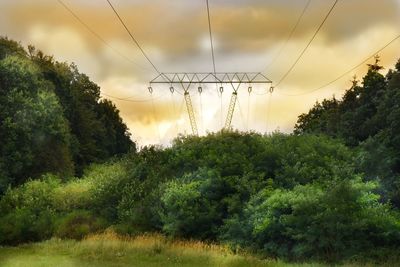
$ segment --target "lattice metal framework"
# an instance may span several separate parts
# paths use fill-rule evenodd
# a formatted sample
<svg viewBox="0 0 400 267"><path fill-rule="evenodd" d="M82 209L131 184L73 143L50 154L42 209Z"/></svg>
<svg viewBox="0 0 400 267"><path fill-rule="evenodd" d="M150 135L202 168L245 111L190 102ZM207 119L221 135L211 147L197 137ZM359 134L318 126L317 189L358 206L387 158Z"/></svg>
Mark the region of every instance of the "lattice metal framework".
<svg viewBox="0 0 400 267"><path fill-rule="evenodd" d="M210 84L240 84L244 83L259 84L268 84L273 82L263 74L259 72L229 72L205 73L197 72L195 73L161 73L152 80L150 84Z"/></svg>
<svg viewBox="0 0 400 267"><path fill-rule="evenodd" d="M195 118L195 116L192 103L189 92L187 90L184 94L184 96L186 104L187 110L189 117L192 129L192 131L194 135L198 135L198 130Z"/></svg>
<svg viewBox="0 0 400 267"><path fill-rule="evenodd" d="M247 84L251 87L251 84L272 84L272 81L260 72L223 72L211 73L213 72L206 73L193 72L191 73L161 73L152 80L150 82L149 90L153 84L168 84L170 87L170 91L173 92L174 85L180 85L184 92L184 96L193 134L198 136L198 130L194 111L189 92L190 87L197 84L200 88L204 84L213 84L220 85L220 92L222 95L224 84L230 84L233 90L225 123L225 130L230 128L238 96L238 90L242 84Z"/></svg>
<svg viewBox="0 0 400 267"><path fill-rule="evenodd" d="M233 116L233 114L235 107L237 99L237 91L234 91L231 96L230 104L228 110L227 116L225 124L225 129L229 129L230 128Z"/></svg>

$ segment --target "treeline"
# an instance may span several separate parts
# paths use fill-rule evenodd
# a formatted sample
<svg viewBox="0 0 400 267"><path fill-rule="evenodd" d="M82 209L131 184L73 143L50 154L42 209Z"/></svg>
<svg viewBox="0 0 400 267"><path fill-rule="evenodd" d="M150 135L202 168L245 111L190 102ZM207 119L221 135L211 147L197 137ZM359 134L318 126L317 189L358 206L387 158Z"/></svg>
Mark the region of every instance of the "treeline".
<svg viewBox="0 0 400 267"><path fill-rule="evenodd" d="M317 260L334 262L353 259L386 261L397 257L400 246L400 214L379 196L380 185L378 181L366 181L364 176L356 171L354 160L359 154L338 141L324 136L276 134L265 136L253 133L223 132L202 137L178 137L171 148L145 147L140 152L127 154L123 159L106 164L90 166L81 179L73 179L66 183L51 174L8 191L0 201L0 244L10 244L47 239L53 236L79 239L90 233L111 229L121 234L133 235L143 232L162 232L171 237L197 239L229 244L235 250L245 249L265 255L291 260Z"/></svg>
<svg viewBox="0 0 400 267"><path fill-rule="evenodd" d="M310 260L337 262L356 259L382 262L391 259L398 265L400 244L399 183L400 63L384 77L380 72L381 68L378 63L371 65L361 85L355 82L352 88L345 93L343 100L325 100L300 117L294 134L275 133L270 135L225 131L209 134L204 137L178 136L168 148L154 146L146 147L137 152L114 105L110 102L99 98L99 88L74 66L58 62L31 47L26 51L18 44L4 38L0 40L0 180L3 193L0 197L0 245L11 245L48 239L54 236L79 239L91 233L112 229L118 233L134 235L145 232L161 232L171 237L203 240L228 244L234 250L249 250L265 256L301 261ZM98 163L112 156L124 153L104 163Z"/></svg>
<svg viewBox="0 0 400 267"><path fill-rule="evenodd" d="M84 74L80 73L75 65L55 61L53 57L45 55L30 45L26 51L19 43L0 36L0 195L10 186L20 185L29 178L37 178L46 173L54 173L64 177L82 174L84 168L92 163L103 161L115 155L123 154L136 147L130 139L127 128L120 117L119 112L111 101L100 99L100 88Z"/></svg>
<svg viewBox="0 0 400 267"><path fill-rule="evenodd" d="M363 164L358 166L368 180L379 180L382 184L382 194L385 199L390 200L393 205L400 208L400 60L396 65L394 70L390 69L386 75L381 74L383 67L379 65L379 59L377 56L375 64L369 65L369 69L361 84L355 78L352 87L345 92L342 100L334 99L325 99L322 103L318 103L306 114L300 115L295 128L295 133L300 134L308 133L317 134L323 134L343 140L348 146L360 149L362 152L359 156Z"/></svg>

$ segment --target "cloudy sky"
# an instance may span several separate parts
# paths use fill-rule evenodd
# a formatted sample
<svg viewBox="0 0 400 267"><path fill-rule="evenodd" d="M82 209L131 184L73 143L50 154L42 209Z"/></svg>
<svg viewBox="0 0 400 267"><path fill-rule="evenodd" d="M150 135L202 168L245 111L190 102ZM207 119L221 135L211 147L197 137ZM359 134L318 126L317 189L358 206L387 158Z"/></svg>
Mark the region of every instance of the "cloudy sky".
<svg viewBox="0 0 400 267"><path fill-rule="evenodd" d="M157 75L150 65L130 39L105 0L61 0L85 23L96 33L97 37L80 23L56 0L0 0L0 35L4 35L21 42L24 46L32 44L60 61L75 62L81 71L89 75L93 81L100 85L103 96L110 96L120 110L121 114L131 131L133 139L143 145L151 143L166 144L179 133L191 133L190 126L181 94L169 94L169 85L154 86L154 101L149 101L148 82ZM291 132L298 115L306 111L318 100L332 96L341 97L345 89L349 88L352 75L362 77L366 70L364 65L329 86L317 91L313 90L331 81L364 60L391 40L400 34L400 0L340 0L327 21L293 71L275 90L272 96L265 94L267 87L255 86L251 95L247 94L247 85L239 89L239 101L232 122L234 128L264 132L278 131ZM279 81L306 45L333 4L334 0L312 0L295 32L286 44L286 41L308 0L209 0L215 49L216 68L218 72L262 72L273 81ZM212 66L205 0L111 0L115 7L145 51L161 72L212 72ZM213 86L206 88L200 98L197 87L193 87L192 98L200 134L221 129L225 119L232 88L226 87L222 96L222 112L220 99ZM386 70L392 67L400 56L400 39L379 53ZM100 41L99 36L107 45Z"/></svg>

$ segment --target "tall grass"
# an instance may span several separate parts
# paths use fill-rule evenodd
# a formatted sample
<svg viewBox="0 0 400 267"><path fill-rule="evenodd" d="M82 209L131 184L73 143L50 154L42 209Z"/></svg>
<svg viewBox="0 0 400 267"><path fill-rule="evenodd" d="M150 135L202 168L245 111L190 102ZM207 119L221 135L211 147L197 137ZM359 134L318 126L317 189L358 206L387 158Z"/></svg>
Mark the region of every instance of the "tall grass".
<svg viewBox="0 0 400 267"><path fill-rule="evenodd" d="M115 266L119 267L132 266L146 267L195 266L247 267L268 266L296 266L273 260L262 260L250 255L244 254L236 254L231 251L225 246L206 243L198 241L172 240L158 234L145 234L134 237L122 236L118 235L112 231L106 231L105 233L87 236L83 241L63 240L54 238L44 242L16 247L0 248L0 267L39 267L57 266L70 267L74 266L95 267ZM318 265L306 265L309 266L320 266Z"/></svg>
<svg viewBox="0 0 400 267"><path fill-rule="evenodd" d="M261 259L249 254L232 252L228 247L199 241L172 240L158 234L145 234L134 237L117 235L114 231L106 231L105 233L87 236L83 241L63 240L54 238L44 242L16 247L0 247L0 267L72 267L76 266L83 267L125 267L129 266L140 267L187 267L197 266L206 267L210 266L231 267L297 267L312 267L325 266L324 264L304 263L294 264L272 259ZM356 264L348 264L344 266L360 266Z"/></svg>

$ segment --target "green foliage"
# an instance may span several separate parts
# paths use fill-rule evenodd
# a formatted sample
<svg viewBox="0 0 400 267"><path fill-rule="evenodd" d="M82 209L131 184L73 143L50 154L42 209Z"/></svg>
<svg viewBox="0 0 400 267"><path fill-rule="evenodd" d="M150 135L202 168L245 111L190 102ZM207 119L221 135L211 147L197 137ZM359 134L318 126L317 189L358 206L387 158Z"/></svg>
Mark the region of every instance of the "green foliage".
<svg viewBox="0 0 400 267"><path fill-rule="evenodd" d="M97 186L89 179L79 179L73 178L66 183L61 185L57 187L51 192L52 196L52 204L54 208L57 212L63 213L78 209L88 209L93 207L95 200L92 192Z"/></svg>
<svg viewBox="0 0 400 267"><path fill-rule="evenodd" d="M216 240L223 230L234 231L240 236L240 230L231 223L234 218L239 218L247 201L261 190L277 188L292 188L296 186L313 182L324 183L338 176L342 176L354 172L351 162L353 155L349 150L339 142L323 136L290 136L279 134L264 137L253 134L243 134L232 132L227 132L209 136L198 141L204 145L198 148L192 137L182 138L177 145L177 152L173 146L174 153L179 153L177 159L183 154L204 167L186 174L166 184L161 200L162 204L161 216L164 231L174 236L203 238ZM240 162L236 162L236 144L244 154L248 151L248 157L242 157ZM229 149L225 142L230 137L235 141ZM212 170L212 166L221 158L225 159L224 164L219 164ZM256 154L250 152L251 148L255 148ZM193 153L199 153L194 156L189 156ZM221 153L215 153L218 149ZM233 161L237 164L229 164ZM220 237L224 239L224 234Z"/></svg>
<svg viewBox="0 0 400 267"><path fill-rule="evenodd" d="M95 233L109 227L122 234L137 234L144 231L161 231L173 237L192 238L229 243L236 251L249 248L261 253L290 259L310 259L336 261L369 254L376 258L392 254L400 244L399 215L379 198L380 187L374 182L362 182L353 165L355 153L338 141L325 136L276 134L263 136L252 133L223 132L203 137L179 137L171 148L146 147L137 153L133 153L105 164L95 164L86 170L82 178L64 181L49 175L40 180L30 181L17 188L9 189L0 201L1 221L0 225L1 243L9 244L46 239L53 235L65 238L80 239L91 233Z"/></svg>
<svg viewBox="0 0 400 267"><path fill-rule="evenodd" d="M0 150L0 166L3 170L4 176L9 182L3 182L3 188L0 188L0 194L8 184L19 184L31 176L35 177L46 172L51 172L63 174L69 174L72 170L71 156L69 152L70 138L68 125L62 114L62 109L55 95L51 92L52 88L50 84L40 79L37 68L26 59L10 56L0 62L0 80L1 88L10 88L0 98L1 107L0 139L2 143Z"/></svg>
<svg viewBox="0 0 400 267"><path fill-rule="evenodd" d="M396 69L390 70L385 77L379 72L382 68L379 64L379 59L377 58L375 64L369 65L369 69L360 86L355 79L352 88L346 91L341 102L335 99L325 100L321 104L317 103L307 114L300 115L294 131L299 134L310 133L321 133L342 139L349 145L359 147L358 164L359 170L365 173L366 179L380 181L382 186L380 190L385 200L390 200L395 206L400 207L400 186L399 182L400 172L400 140L399 136L400 126L400 64L396 64Z"/></svg>
<svg viewBox="0 0 400 267"><path fill-rule="evenodd" d="M89 184L87 195L90 199L90 205L87 206L97 214L108 221L114 223L118 221L118 206L121 201L123 189L125 188L126 182L126 172L125 163L124 159L117 162L113 162L105 164L96 164L87 169L82 180L78 180Z"/></svg>
<svg viewBox="0 0 400 267"><path fill-rule="evenodd" d="M18 43L14 41L7 38L8 37L3 37L1 38L0 39L0 60L1 60L8 56L13 55L18 55L22 57L25 57L27 54L23 47Z"/></svg>
<svg viewBox="0 0 400 267"><path fill-rule="evenodd" d="M385 202L400 203L399 162L400 141L398 137L400 114L396 108L399 98L399 69L390 72L386 78L379 73L380 67L376 64L371 66L362 86L356 84L347 92L342 100L326 100L299 118L295 135L275 133L271 135L225 131L210 134L205 137L179 136L169 148L144 147L137 154L125 127L113 103L99 98L99 87L73 65L58 62L29 46L29 55L19 53L17 44L0 39L6 43L0 65L0 139L3 143L0 149L0 193L6 191L0 202L0 244L14 244L45 239L54 235L64 238L80 239L89 234L101 231L110 226L120 233L136 234L141 231L161 231L173 237L191 238L226 242L238 250L250 248L262 253L289 259L309 259L338 261L367 254L375 257L392 254L400 245L399 215ZM127 153L131 149L129 154L101 163L112 156ZM58 176L46 175L42 179L30 180L48 172ZM81 178L66 178L74 171ZM152 252L163 253L156 245ZM360 145L355 150L344 145ZM362 131L357 130L359 121Z"/></svg>
<svg viewBox="0 0 400 267"><path fill-rule="evenodd" d="M37 178L46 173L50 172L65 177L75 173L81 175L85 167L94 162L103 161L113 156L123 154L135 148L129 136L128 130L119 115L119 111L109 100L100 100L100 88L85 75L80 73L75 65L57 62L52 57L44 55L41 51L37 51L33 46L28 46L29 54L17 43L6 38L0 37L0 138L1 142L0 151L0 196L10 186L20 185L29 178Z"/></svg>
<svg viewBox="0 0 400 267"><path fill-rule="evenodd" d="M218 193L211 191L211 184L215 179L209 177L216 174L202 172L194 176L201 176L200 179L194 179L189 176L185 176L181 181L172 181L168 183L161 199L164 208L162 214L163 230L170 235L178 237L212 238L216 233L216 222L222 214L218 213L218 208L216 204L217 199L210 199L205 195Z"/></svg>
<svg viewBox="0 0 400 267"><path fill-rule="evenodd" d="M388 206L378 202L379 196L371 192L376 188L376 184L370 183L364 183L358 178L347 180L333 181L324 186L313 184L298 186L291 190L278 189L269 194L262 192L251 200L245 210L242 220L237 220L231 224L244 224L243 230L247 237L245 244L252 244L253 248L263 251L268 254L289 259L315 259L333 261L341 260L374 251L378 247L390 247L394 250L400 243L400 231L399 216L391 213ZM243 239L237 239L229 231L227 236L231 242L242 245Z"/></svg>
<svg viewBox="0 0 400 267"><path fill-rule="evenodd" d="M120 185L121 200L118 205L118 217L120 221L126 224L136 226L134 227L146 231L151 230L160 230L162 227L159 215L161 191L161 184L166 181L170 180L174 177L173 173L180 170L171 168L171 155L168 149L164 150L159 147L143 147L140 152L136 154L132 154L127 158L126 167L126 175Z"/></svg>
<svg viewBox="0 0 400 267"><path fill-rule="evenodd" d="M55 216L54 206L52 204L52 193L54 189L60 185L60 181L56 177L50 176L45 176L41 180L31 181L14 190L9 189L0 201L0 214L3 214L0 218L0 243L11 244L17 244L22 242L43 240L51 237L53 233L53 228Z"/></svg>
<svg viewBox="0 0 400 267"><path fill-rule="evenodd" d="M64 111L63 114L70 123L71 134L74 140L72 149L77 174L81 175L83 171L90 163L103 161L111 156L123 154L127 152L135 147L129 137L128 129L119 116L119 112L113 104L107 100L100 100L100 90L99 86L90 80L88 76L79 72L77 68L74 64L70 65L54 61L53 57L44 55L41 51L37 51L32 47L30 47L31 60L39 67L44 78L55 86L54 90Z"/></svg>
<svg viewBox="0 0 400 267"><path fill-rule="evenodd" d="M342 138L349 145L355 146L369 137L378 133L382 126L380 122L375 116L377 113L378 107L382 100L387 86L387 82L384 76L378 72L383 68L378 65L380 59L376 59L375 64L369 66L368 74L363 78L363 85L359 87L357 79L353 81L353 85L350 89L346 91L341 102L334 98L330 100L325 99L321 104L317 102L313 108L306 114L301 114L295 127L295 133L321 133L336 137Z"/></svg>
<svg viewBox="0 0 400 267"><path fill-rule="evenodd" d="M104 230L106 225L105 221L100 218L95 216L88 211L79 210L75 210L59 219L56 225L55 235L62 238L74 239L79 240L92 233L96 233L97 231Z"/></svg>
<svg viewBox="0 0 400 267"><path fill-rule="evenodd" d="M51 175L44 176L39 180L31 180L19 187L13 189L9 188L0 201L0 244L16 244L24 242L41 240L49 238L55 234L62 237L75 238L79 239L85 235L103 229L111 223L117 223L117 206L120 200L120 193L119 181L123 172L122 163L108 163L110 164L92 166L83 179L73 179L63 184L60 179Z"/></svg>

